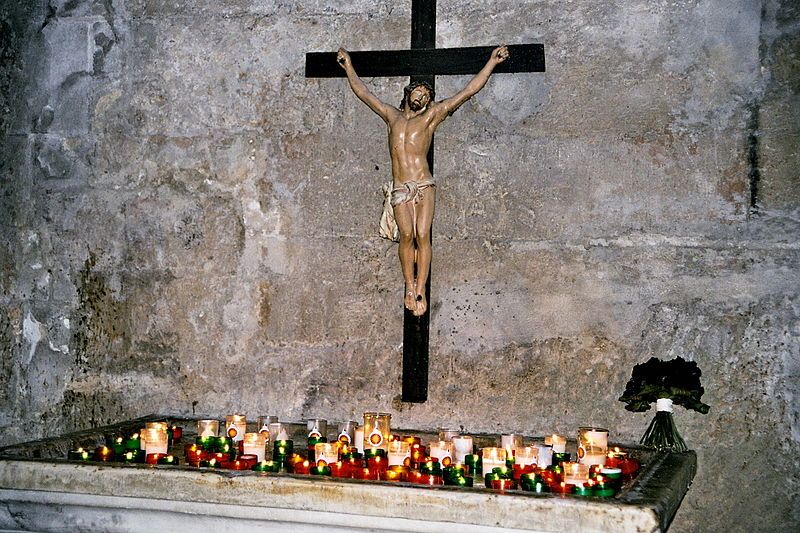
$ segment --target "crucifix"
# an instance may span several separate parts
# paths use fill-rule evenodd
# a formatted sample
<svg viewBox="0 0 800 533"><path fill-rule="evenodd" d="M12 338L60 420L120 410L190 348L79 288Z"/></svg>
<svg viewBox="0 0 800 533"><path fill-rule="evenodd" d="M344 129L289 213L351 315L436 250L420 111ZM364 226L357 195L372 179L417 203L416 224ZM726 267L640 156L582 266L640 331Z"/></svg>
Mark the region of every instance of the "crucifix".
<svg viewBox="0 0 800 533"><path fill-rule="evenodd" d="M456 75L477 74L487 67L487 58L496 59L497 50L490 46L435 49L436 0L412 0L412 22L411 49L387 51L362 51L344 55L333 52L312 52L306 54L306 78L348 77L348 70L342 66L347 62L363 77L410 76L411 88L419 83L430 88L429 96L433 95L436 75ZM429 327L430 275L426 276L424 299L421 294L416 297L417 301L425 302L424 307L416 308L406 300L404 317L402 398L404 402L421 403L427 401L429 350ZM543 44L518 44L505 47L504 56L488 72L501 73L545 72ZM395 113L399 110L382 110L378 101L367 100L360 95L358 96L389 123L388 113ZM431 133L426 165L432 175L434 159L433 133ZM406 296L413 296L406 283ZM421 273L415 272L414 279ZM411 97L407 94L404 102Z"/></svg>

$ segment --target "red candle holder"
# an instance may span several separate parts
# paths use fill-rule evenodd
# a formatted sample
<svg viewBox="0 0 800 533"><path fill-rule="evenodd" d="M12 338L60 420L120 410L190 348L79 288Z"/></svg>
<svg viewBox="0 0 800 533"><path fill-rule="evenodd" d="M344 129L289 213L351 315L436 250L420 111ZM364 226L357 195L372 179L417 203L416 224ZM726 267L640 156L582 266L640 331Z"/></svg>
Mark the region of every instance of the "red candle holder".
<svg viewBox="0 0 800 533"><path fill-rule="evenodd" d="M563 481L552 485L550 487L551 492L558 494L571 494L575 486L576 485L564 483Z"/></svg>
<svg viewBox="0 0 800 533"><path fill-rule="evenodd" d="M639 462L634 459L625 457L627 458L621 460L617 466L622 472L623 476L632 477L640 468Z"/></svg>
<svg viewBox="0 0 800 533"><path fill-rule="evenodd" d="M338 461L340 462L332 463L328 466L331 468L331 476L335 478L351 478L351 470L349 462Z"/></svg>
<svg viewBox="0 0 800 533"><path fill-rule="evenodd" d="M435 475L429 474L422 474L419 482L420 484L433 486L440 485L444 485L444 481L442 476Z"/></svg>
<svg viewBox="0 0 800 533"><path fill-rule="evenodd" d="M428 476L417 470L411 470L406 476L408 482L419 484L423 483L424 476Z"/></svg>
<svg viewBox="0 0 800 533"><path fill-rule="evenodd" d="M173 443L175 444L180 443L181 440L183 435L183 429L181 426L177 426L173 425L172 427L173 439Z"/></svg>
<svg viewBox="0 0 800 533"><path fill-rule="evenodd" d="M95 449L93 456L93 461L103 462L107 462L111 461L114 455L113 449L105 446L102 446Z"/></svg>
<svg viewBox="0 0 800 533"><path fill-rule="evenodd" d="M373 469L366 467L368 468L359 468L355 469L353 477L356 479L365 480L381 480L381 471Z"/></svg>
<svg viewBox="0 0 800 533"><path fill-rule="evenodd" d="M535 473L536 468L535 465L529 465L521 466L514 464L512 468L512 476L514 480L519 481L520 477L524 474L529 473Z"/></svg>
<svg viewBox="0 0 800 533"><path fill-rule="evenodd" d="M306 460L302 460L304 461L298 462L293 464L291 469L292 473L297 474L306 475L310 473L311 465L310 461Z"/></svg>
<svg viewBox="0 0 800 533"><path fill-rule="evenodd" d="M374 457L367 458L367 466L368 468L380 471L385 471L388 467L388 459L384 457L378 456Z"/></svg>
<svg viewBox="0 0 800 533"><path fill-rule="evenodd" d="M491 489L501 491L513 490L517 490L517 481L510 479L492 479L491 482Z"/></svg>
<svg viewBox="0 0 800 533"><path fill-rule="evenodd" d="M163 453L150 453L152 454L147 454L145 460L146 464L155 465L158 463L159 459L160 459L167 456L167 454Z"/></svg>
<svg viewBox="0 0 800 533"><path fill-rule="evenodd" d="M258 463L258 459L257 455L251 454L242 454L236 459L244 463L249 464L250 469Z"/></svg>

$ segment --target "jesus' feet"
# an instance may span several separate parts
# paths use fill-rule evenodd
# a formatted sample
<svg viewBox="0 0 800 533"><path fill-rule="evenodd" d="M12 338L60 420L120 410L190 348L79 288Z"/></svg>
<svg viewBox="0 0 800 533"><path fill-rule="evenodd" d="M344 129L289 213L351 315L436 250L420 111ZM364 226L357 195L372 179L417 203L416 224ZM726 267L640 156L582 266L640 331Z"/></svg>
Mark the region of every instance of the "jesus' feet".
<svg viewBox="0 0 800 533"><path fill-rule="evenodd" d="M416 295L416 307L413 311L414 316L420 316L424 315L427 309L427 303L424 292Z"/></svg>
<svg viewBox="0 0 800 533"><path fill-rule="evenodd" d="M416 295L415 287L415 283L406 283L406 290L404 298L404 304L407 309L415 313L417 308Z"/></svg>

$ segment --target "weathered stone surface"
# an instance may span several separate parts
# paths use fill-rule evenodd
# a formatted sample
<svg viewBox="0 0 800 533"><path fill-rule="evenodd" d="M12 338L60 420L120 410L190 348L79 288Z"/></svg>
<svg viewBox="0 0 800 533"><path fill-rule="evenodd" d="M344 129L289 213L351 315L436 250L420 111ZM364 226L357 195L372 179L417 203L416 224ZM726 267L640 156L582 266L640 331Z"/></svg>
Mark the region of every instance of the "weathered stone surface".
<svg viewBox="0 0 800 533"><path fill-rule="evenodd" d="M794 530L800 521L799 508L800 247L798 7L790 0L574 2L448 0L438 2L438 47L543 41L546 47L547 73L497 76L439 129L436 142L437 213L434 228L430 402L419 406L400 403L401 286L395 246L376 237L384 184L390 175L384 125L352 95L344 80L309 80L302 77L305 51L404 48L409 44L410 2L231 0L4 1L0 14L0 443L53 434L155 412L224 414L231 411L355 420L365 409L391 409L398 427L460 425L471 431L571 432L587 422L610 426L618 441L638 440L652 414L630 414L617 401L633 365L651 356L691 358L702 368L709 415L676 411L677 424L700 458L697 478L671 528L676 531ZM379 98L397 103L406 79L365 80ZM469 77L438 78L437 93L446 97L464 86Z"/></svg>

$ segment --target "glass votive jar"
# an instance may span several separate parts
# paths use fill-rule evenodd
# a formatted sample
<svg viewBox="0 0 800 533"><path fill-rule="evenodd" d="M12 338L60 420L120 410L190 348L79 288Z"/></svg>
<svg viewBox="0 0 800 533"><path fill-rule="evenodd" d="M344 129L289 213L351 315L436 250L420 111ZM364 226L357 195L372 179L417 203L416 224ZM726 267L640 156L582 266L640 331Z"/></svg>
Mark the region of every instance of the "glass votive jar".
<svg viewBox="0 0 800 533"><path fill-rule="evenodd" d="M147 428L139 435L144 442L145 455L154 454L168 454L168 437L165 430L154 428Z"/></svg>
<svg viewBox="0 0 800 533"><path fill-rule="evenodd" d="M452 428L439 428L438 433L438 441L449 441L460 434L460 430Z"/></svg>
<svg viewBox="0 0 800 533"><path fill-rule="evenodd" d="M393 441L389 443L388 456L388 466L407 466L410 462L410 450L411 446L408 442L401 440L397 441Z"/></svg>
<svg viewBox="0 0 800 533"><path fill-rule="evenodd" d="M236 442L242 441L246 432L246 415L233 414L226 417L226 422L225 426L226 430L226 435L231 438Z"/></svg>
<svg viewBox="0 0 800 533"><path fill-rule="evenodd" d="M521 467L536 464L538 463L539 448L532 446L524 446L522 447L518 447L514 449L515 465Z"/></svg>
<svg viewBox="0 0 800 533"><path fill-rule="evenodd" d="M563 471L563 479L565 483L570 484L581 485L589 481L589 467L590 466L574 462L567 462L562 463Z"/></svg>
<svg viewBox="0 0 800 533"><path fill-rule="evenodd" d="M245 433L243 441L243 454L255 455L258 462L265 460L266 452L266 445L268 434L258 432L260 433Z"/></svg>
<svg viewBox="0 0 800 533"><path fill-rule="evenodd" d="M485 473L491 473L495 467L506 467L507 452L504 448L496 447L487 447L482 449L482 471Z"/></svg>
<svg viewBox="0 0 800 533"><path fill-rule="evenodd" d="M567 439L563 436L554 434L549 438L553 453L560 454L566 453L566 445ZM546 438L545 444L549 444L548 443Z"/></svg>
<svg viewBox="0 0 800 533"><path fill-rule="evenodd" d="M216 437L219 431L219 420L197 420L197 437Z"/></svg>
<svg viewBox="0 0 800 533"><path fill-rule="evenodd" d="M604 465L606 461L606 455L608 451L608 430L604 428L588 427L580 427L578 431L577 448L577 452L578 462L591 465Z"/></svg>
<svg viewBox="0 0 800 533"><path fill-rule="evenodd" d="M454 462L461 463L465 462L466 455L469 455L473 453L473 439L469 436L455 436L451 439L453 450L453 456Z"/></svg>
<svg viewBox="0 0 800 533"><path fill-rule="evenodd" d="M289 431L288 427L283 424L279 422L271 422L269 425L269 430L270 438L272 442L281 441L289 441Z"/></svg>
<svg viewBox="0 0 800 533"><path fill-rule="evenodd" d="M112 448L105 446L101 446L94 449L93 460L99 462L108 462L112 460L114 456L114 451Z"/></svg>
<svg viewBox="0 0 800 533"><path fill-rule="evenodd" d="M452 451L452 443L449 441L441 440L439 441L430 443L428 455L433 458L437 459L442 466L447 466L453 462Z"/></svg>
<svg viewBox="0 0 800 533"><path fill-rule="evenodd" d="M318 442L325 442L327 435L327 420L323 419L309 419L306 421L307 427L307 437L310 444L315 444Z"/></svg>
<svg viewBox="0 0 800 533"><path fill-rule="evenodd" d="M538 454L537 465L541 468L545 468L549 467L552 463L553 453L552 445L538 444L535 446L538 450Z"/></svg>
<svg viewBox="0 0 800 533"><path fill-rule="evenodd" d="M344 446L351 446L354 442L356 430L358 426L358 423L354 421L347 421L339 424L338 429L338 434L337 439L340 444Z"/></svg>
<svg viewBox="0 0 800 533"><path fill-rule="evenodd" d="M340 447L338 442L330 443L321 442L314 445L314 457L317 466L326 466L338 462L339 458L339 449Z"/></svg>
<svg viewBox="0 0 800 533"><path fill-rule="evenodd" d="M273 423L278 423L278 417L273 415L264 415L258 417L258 423L257 421L258 429L258 433L264 433L269 436L270 434L269 425Z"/></svg>
<svg viewBox="0 0 800 533"><path fill-rule="evenodd" d="M387 413L365 412L363 416L364 418L364 434L363 443L364 449L373 448L388 450L388 444L391 433L391 415Z"/></svg>
<svg viewBox="0 0 800 533"><path fill-rule="evenodd" d="M523 447L523 439L522 435L516 434L506 434L501 436L501 447L505 449L507 453L507 459L513 457L514 457L513 452L514 449Z"/></svg>

